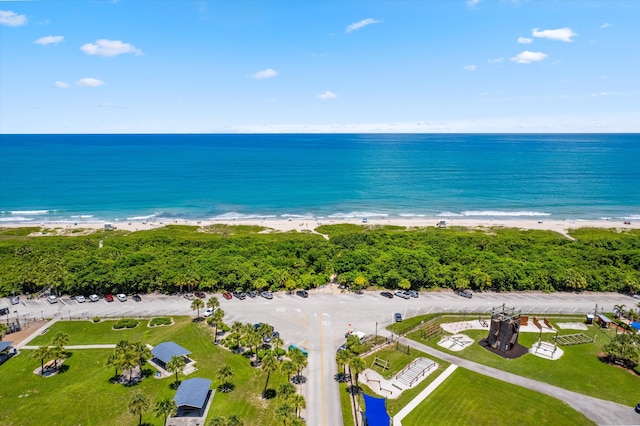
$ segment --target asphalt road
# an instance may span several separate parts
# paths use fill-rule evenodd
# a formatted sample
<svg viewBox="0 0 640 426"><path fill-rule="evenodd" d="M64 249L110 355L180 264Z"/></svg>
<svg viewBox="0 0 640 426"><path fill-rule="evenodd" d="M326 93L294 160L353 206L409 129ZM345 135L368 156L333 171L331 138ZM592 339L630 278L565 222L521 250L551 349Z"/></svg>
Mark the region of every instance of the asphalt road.
<svg viewBox="0 0 640 426"><path fill-rule="evenodd" d="M340 406L338 385L334 378L337 373L335 358L336 350L344 341L344 334L350 328L370 334L389 334L383 328L393 322L393 313L400 312L404 318L435 312L462 312L482 315L503 304L521 310L523 314L585 314L592 311L596 306L610 312L615 304L635 305L637 301L627 296L615 293L548 294L540 293L476 293L472 299L463 298L450 292L422 293L420 297L407 300L398 298L386 299L377 292L366 292L361 295L346 293L336 294L329 286L314 291L306 298L276 292L272 301L259 297L242 300L227 300L217 295L225 312L225 322L230 324L236 321L253 323L264 322L271 324L279 331L286 345L295 344L308 350L309 355L306 373L307 381L302 387L308 405L304 415L310 426L330 426L343 424ZM49 304L45 299L33 300L22 300L20 304L11 306L10 317L33 318L61 318L125 316L168 315L196 315L190 308L191 302L180 296L142 295L142 301L108 302L104 301L79 303L63 296L57 304Z"/></svg>

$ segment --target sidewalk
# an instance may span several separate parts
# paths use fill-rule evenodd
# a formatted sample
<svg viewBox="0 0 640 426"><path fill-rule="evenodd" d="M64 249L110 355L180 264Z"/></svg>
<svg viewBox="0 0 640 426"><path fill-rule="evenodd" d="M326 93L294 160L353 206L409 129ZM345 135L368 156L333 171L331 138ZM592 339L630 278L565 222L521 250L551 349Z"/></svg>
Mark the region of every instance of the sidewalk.
<svg viewBox="0 0 640 426"><path fill-rule="evenodd" d="M38 336L42 335L46 329L47 329L57 322L60 319L57 317L51 320L41 327L33 332L31 335L26 338L21 342L15 345L15 348L19 350L26 347L29 342L34 339ZM28 348L33 348L32 346Z"/></svg>

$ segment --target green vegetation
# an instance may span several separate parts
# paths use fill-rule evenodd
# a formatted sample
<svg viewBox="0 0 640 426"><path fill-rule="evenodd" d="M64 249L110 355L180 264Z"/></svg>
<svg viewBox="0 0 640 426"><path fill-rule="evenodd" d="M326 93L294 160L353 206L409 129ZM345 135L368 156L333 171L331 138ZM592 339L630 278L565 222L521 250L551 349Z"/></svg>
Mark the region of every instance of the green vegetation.
<svg viewBox="0 0 640 426"><path fill-rule="evenodd" d="M614 330L604 331L596 326L592 326L587 330L581 332L595 339L595 343L561 347L565 354L558 360L552 361L529 354L515 359L505 359L486 350L476 343L487 337L488 330L469 330L462 332L475 340L474 344L459 352L450 351L437 345L439 339L423 340L420 331L410 333L407 337L444 352L486 365L598 398L610 400L631 406L637 404L635 392L640 386L640 377L626 370L607 364L600 359L604 347L615 335ZM538 333L520 333L519 344L530 348L538 339ZM557 322L580 322L584 319L565 317L560 320L550 319L551 323L556 327ZM552 342L553 334L543 332L543 341ZM566 330L561 334L572 334L573 330Z"/></svg>
<svg viewBox="0 0 640 426"><path fill-rule="evenodd" d="M87 235L34 237L28 236L35 228L0 229L0 295L8 295L13 291L35 293L47 287L68 294L159 292L170 293L187 290L283 289L310 288L326 283L332 273L337 274L339 282L357 288L368 286L423 289L468 287L476 290L609 291L640 291L640 231L617 232L613 230L583 229L572 232L575 242L553 232L495 228L485 230L384 227L348 225L323 225L316 230L329 236L329 241L314 233L282 232L260 233L264 228L216 225L201 230L197 227L173 225L158 229L130 233L98 231ZM100 239L105 245L99 248Z"/></svg>
<svg viewBox="0 0 640 426"><path fill-rule="evenodd" d="M151 327L167 325L171 325L172 323L172 319L168 317L158 317L150 320L149 325Z"/></svg>
<svg viewBox="0 0 640 426"><path fill-rule="evenodd" d="M420 356L418 355L419 351L411 349L408 355L405 351L396 350L393 344L379 350L363 359L365 366L375 371L381 375L386 379L390 379L397 374L411 362ZM386 369L377 364L374 364L375 357L389 362L388 368Z"/></svg>
<svg viewBox="0 0 640 426"><path fill-rule="evenodd" d="M117 330L122 329L130 329L134 328L138 326L138 321L133 319L121 319L114 324L113 328Z"/></svg>
<svg viewBox="0 0 640 426"><path fill-rule="evenodd" d="M175 395L172 385L175 377L160 380L152 378L154 370L147 364L143 364L143 379L134 387L150 398L150 404L141 411L128 412L133 388L112 383L115 368L106 362L115 351L111 349L85 349L73 351L64 364L65 369L59 374L44 379L32 373L41 366L41 359L31 356L28 350L23 350L21 355L14 357L2 366L2 385L0 389L0 425L37 425L47 418L47 424L130 425L139 423L141 413L143 424L162 425L165 410L155 408L159 402ZM153 345L170 340L190 350L198 365L197 377L213 379L213 388L223 384L216 374L221 365L227 365L232 372L233 378L229 380L229 392L217 391L212 403L210 416L236 416L247 426L270 424L277 424L275 412L280 403L278 395L266 401L260 398L267 379L267 373L251 366L247 358L212 344L212 329L204 323L196 323L185 317L175 317L172 327L139 327L130 330L112 331L113 320L95 324L90 321L59 322L53 325L49 333L38 337L42 345L49 345L57 332L69 334L68 344L117 343L124 339ZM278 389L287 382L286 375L278 370L270 371L269 388ZM91 401L90 407L82 401Z"/></svg>
<svg viewBox="0 0 640 426"><path fill-rule="evenodd" d="M609 361L609 362L618 363L628 368L634 369L640 362L640 334L632 333L623 333L625 334L616 335L612 340L612 341L603 346L603 350Z"/></svg>
<svg viewBox="0 0 640 426"><path fill-rule="evenodd" d="M589 425L593 424L589 419L555 398L469 371L459 367L449 378L403 420L403 425L410 426L424 425L427 418L430 425L485 425L508 424L531 425L547 424L556 425Z"/></svg>

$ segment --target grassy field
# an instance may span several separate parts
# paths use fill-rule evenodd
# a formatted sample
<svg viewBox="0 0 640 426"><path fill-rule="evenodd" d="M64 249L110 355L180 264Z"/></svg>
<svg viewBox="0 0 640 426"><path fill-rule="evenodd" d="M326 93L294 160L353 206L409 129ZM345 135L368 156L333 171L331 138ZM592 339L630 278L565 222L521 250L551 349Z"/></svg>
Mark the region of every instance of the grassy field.
<svg viewBox="0 0 640 426"><path fill-rule="evenodd" d="M598 357L609 338L594 325L582 333L596 338L596 343L561 347L565 354L558 360L552 361L528 354L516 359L505 359L486 350L476 343L488 335L486 330L470 330L463 332L472 338L477 342L459 353L450 351L437 345L438 338L427 341L421 339L418 332L410 333L408 337L447 353L526 377L599 398L613 401L632 406L637 403L637 391L640 387L640 376L623 369L601 362ZM538 340L538 333L520 333L519 343L526 347L530 347ZM571 318L563 318L559 320L551 319L554 326L559 322L571 322ZM543 341L552 341L552 333L543 333ZM560 334L574 334L577 330L561 330ZM583 318L574 318L573 322L582 322Z"/></svg>
<svg viewBox="0 0 640 426"><path fill-rule="evenodd" d="M554 398L514 385L459 368L443 383L422 403L403 420L403 426L442 425L485 425L489 426L508 425L590 425L594 423L570 407Z"/></svg>
<svg viewBox="0 0 640 426"><path fill-rule="evenodd" d="M127 403L130 393L138 389L149 395L154 402L165 397L172 397L176 392L170 388L174 377L164 379L146 378L136 386L128 387L109 383L115 369L106 367L106 360L112 350L92 349L88 350L74 350L64 364L69 368L61 374L47 378L41 378L32 373L40 365L40 361L30 357L30 351L26 349L0 367L2 374L2 385L0 389L0 422L3 426L16 425L40 425L46 419L46 425L128 425L137 424L137 417L127 413ZM191 351L198 370L187 377L180 375L180 379L199 377L213 380L212 388L216 388L220 384L216 377L216 370L223 364L231 365L235 373L234 390L228 393L216 392L211 408L209 417L237 415L248 425L277 424L274 414L278 399L262 400L260 396L267 376L260 370L252 367L243 355L236 355L211 343L211 332L206 325L193 323L189 318L174 317L175 324L167 327L140 327L126 331L112 331L108 323L58 322L37 344L45 344L59 331L69 333L70 339L69 344L116 343L122 339L138 340L154 345L163 341L172 340ZM273 372L269 382L269 388L276 389L287 380L280 372ZM156 419L151 411L143 415L143 422L150 425L162 425L162 419ZM145 366L149 373L154 372L150 366Z"/></svg>

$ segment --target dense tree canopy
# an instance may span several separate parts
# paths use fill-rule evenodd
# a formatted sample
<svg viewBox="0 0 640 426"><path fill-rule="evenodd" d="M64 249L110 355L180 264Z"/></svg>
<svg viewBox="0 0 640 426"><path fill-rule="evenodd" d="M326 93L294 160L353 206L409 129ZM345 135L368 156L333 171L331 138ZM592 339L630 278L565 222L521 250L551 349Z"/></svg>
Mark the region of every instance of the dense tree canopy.
<svg viewBox="0 0 640 426"><path fill-rule="evenodd" d="M338 281L355 289L367 286L393 288L469 288L477 290L608 291L640 291L640 233L593 229L584 229L572 232L573 240L552 232L494 228L489 230L382 227L347 225L323 225L316 230L328 236L329 240L309 232L268 233L259 227L217 225L205 228L179 226L129 233L121 231L101 231L79 236L28 236L32 232L39 232L40 228L0 229L0 295L9 295L12 291L34 293L47 288L68 294L157 292L170 293L199 289L206 291L230 290L314 288L327 282L332 274L336 274Z"/></svg>

